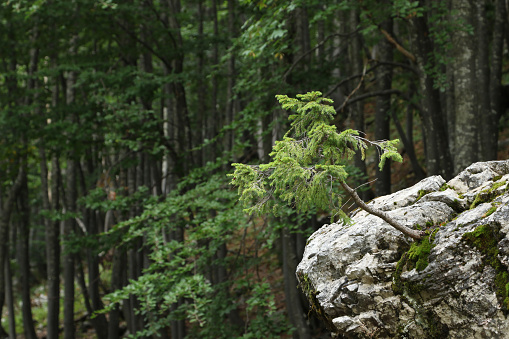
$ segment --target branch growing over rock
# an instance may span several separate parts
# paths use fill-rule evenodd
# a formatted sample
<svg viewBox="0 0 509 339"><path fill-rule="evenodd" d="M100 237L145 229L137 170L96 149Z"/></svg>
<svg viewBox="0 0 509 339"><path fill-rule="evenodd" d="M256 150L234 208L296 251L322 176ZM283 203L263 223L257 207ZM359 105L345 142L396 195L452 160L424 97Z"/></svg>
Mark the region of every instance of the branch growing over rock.
<svg viewBox="0 0 509 339"><path fill-rule="evenodd" d="M310 92L293 98L282 95L276 96L283 108L296 112L290 116L291 127L282 140L276 142L270 155L273 160L267 164L250 165L238 163L232 164L235 169L231 183L239 188L240 199L248 207L245 211L249 213L277 213L286 205L290 205L300 211L305 211L317 208L331 213L331 223L337 215L341 221L346 222L350 220L342 208L342 197L333 187L338 182L347 194L352 197L360 208L382 219L404 234L414 239L420 239L424 233L407 227L394 220L386 213L364 203L353 189L346 184L346 180L349 176L345 162L351 160L357 152L364 158L368 147L373 146L378 150L378 165L381 170L387 159L403 161L397 150L398 140L371 141L359 135L361 132L349 129L340 131L331 122L336 111L331 99L323 98L321 92Z"/></svg>
<svg viewBox="0 0 509 339"><path fill-rule="evenodd" d="M385 221L398 230L404 234L414 239L418 240L422 238L425 234L425 232L412 229L405 226L401 224L387 214L383 211L372 207L368 205L358 196L357 192L348 185L343 181L339 181L342 187L353 199L359 207L367 212L380 218Z"/></svg>

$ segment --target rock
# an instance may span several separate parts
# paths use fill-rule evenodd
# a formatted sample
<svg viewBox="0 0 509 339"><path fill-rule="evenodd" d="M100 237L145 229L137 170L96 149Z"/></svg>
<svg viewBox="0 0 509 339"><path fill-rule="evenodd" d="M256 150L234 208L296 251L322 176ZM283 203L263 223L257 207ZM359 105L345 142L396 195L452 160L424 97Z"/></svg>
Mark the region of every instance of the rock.
<svg viewBox="0 0 509 339"><path fill-rule="evenodd" d="M439 176L430 177L407 189L373 200L370 204L385 211L393 218L410 227L427 230L428 236L418 242L414 242L377 217L360 210L354 211L351 225L335 224L325 225L310 237L301 262L297 268L297 276L304 291L313 307L330 328L335 337L344 338L509 338L509 194L506 182L509 178L509 161L474 163L447 183Z"/></svg>

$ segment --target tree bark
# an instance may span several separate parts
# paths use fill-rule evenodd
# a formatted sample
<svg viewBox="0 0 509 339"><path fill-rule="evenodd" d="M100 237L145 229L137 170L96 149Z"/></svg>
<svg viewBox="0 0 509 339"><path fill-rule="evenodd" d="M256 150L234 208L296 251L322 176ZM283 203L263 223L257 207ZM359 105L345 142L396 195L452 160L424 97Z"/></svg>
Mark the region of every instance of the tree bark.
<svg viewBox="0 0 509 339"><path fill-rule="evenodd" d="M498 139L498 127L499 119L502 114L502 67L504 39L504 33L507 28L507 17L506 0L496 0L495 5L495 20L493 28L493 35L491 51L491 73L489 86L490 104L490 111L486 118L486 128L483 132L484 145L483 148L487 153L486 158L490 160L497 159Z"/></svg>
<svg viewBox="0 0 509 339"><path fill-rule="evenodd" d="M362 74L363 65L362 64L362 52L363 50L361 37L359 33L355 33L352 37L349 52L349 63L352 74ZM364 111L362 102L359 102L352 104L351 109L352 111L355 129L359 131L365 131L366 129L364 115ZM366 178L368 177L365 159L362 159L362 156L359 151L355 156L354 161L355 165L360 171L362 175ZM357 27L359 24L359 17L358 10L351 9L349 17L349 27ZM368 201L376 197L373 191L367 184L368 188L359 192L359 194L363 201Z"/></svg>
<svg viewBox="0 0 509 339"><path fill-rule="evenodd" d="M455 124L454 128L455 136L455 148L453 151L454 173L458 173L472 163L479 160L477 119L478 115L476 113L478 107L476 107L477 91L475 78L476 76L475 49L474 40L465 29L456 29L452 34L452 44L454 61L453 65L454 81ZM451 0L451 9L455 14L455 20L461 20L465 23L471 23L471 19L474 10L471 0Z"/></svg>
<svg viewBox="0 0 509 339"><path fill-rule="evenodd" d="M100 280L99 263L97 252L95 248L87 248L86 250L88 273L88 290L85 284L82 288L86 289L90 300L90 309L88 310L90 317L96 311L101 310L104 306L100 297L99 284ZM98 314L90 319L98 339L106 339L108 336L108 326L106 318L104 314ZM93 237L97 237L99 232L96 216L93 210L87 209L83 209L84 221L87 231L87 236ZM81 183L82 191L87 192L88 190L86 186L84 174L81 174ZM93 173L93 168L88 168L88 173Z"/></svg>
<svg viewBox="0 0 509 339"><path fill-rule="evenodd" d="M226 125L229 125L233 123L235 118L235 106L234 89L236 76L235 57L235 53L232 52L228 59L227 66L228 64L228 79L226 97L225 122ZM235 19L235 0L228 0L228 24L229 38L233 41L235 34L236 30ZM233 129L230 129L226 135L225 151L232 152L232 155L234 155L233 151L235 134Z"/></svg>
<svg viewBox="0 0 509 339"><path fill-rule="evenodd" d="M293 339L306 339L311 338L310 330L306 322L304 309L303 309L299 295L298 284L295 274L297 266L297 259L295 253L295 244L292 240L289 230L286 227L282 229L282 235L281 239L282 243L282 261L284 280L285 302L287 310L291 323L296 329L293 335Z"/></svg>
<svg viewBox="0 0 509 339"><path fill-rule="evenodd" d="M8 239L10 220L11 214L13 210L15 200L22 184L22 179L24 175L24 164L20 162L17 176L13 184L10 188L7 197L2 197L2 201L0 201L0 313L1 315L5 299L5 268L4 266L7 260ZM6 333L0 324L0 333Z"/></svg>
<svg viewBox="0 0 509 339"><path fill-rule="evenodd" d="M28 188L28 182L26 170L23 170L24 174L22 180L18 202L19 204L19 212L21 217L19 221L19 231L18 252L18 260L20 272L22 303L22 310L24 334L25 338L32 339L36 339L37 337L35 331L31 307L30 288L30 274L29 251L29 236L30 214Z"/></svg>
<svg viewBox="0 0 509 339"><path fill-rule="evenodd" d="M210 141L215 137L218 131L219 123L217 117L219 116L218 107L218 95L219 87L217 74L213 73L211 77L211 96L210 100L211 110L207 118L207 137ZM217 42L219 40L219 32L217 0L211 0L211 8L213 23L213 35ZM216 41L212 48L212 56L211 61L213 68L219 64L219 47ZM213 147L209 147L210 152L207 157L207 161L215 161L217 154L217 150Z"/></svg>
<svg viewBox="0 0 509 339"><path fill-rule="evenodd" d="M376 101L375 126L375 140L390 140L390 121L391 99L391 94L387 95L377 96ZM375 195L379 196L386 195L391 193L391 179L390 160L388 160L382 170L376 169ZM392 88L392 65L381 65L375 71L376 75L377 87L379 91L386 91ZM380 41L378 48L378 59L383 63L393 61L393 47L386 39ZM388 19L379 26L392 36L393 24L392 19Z"/></svg>
<svg viewBox="0 0 509 339"><path fill-rule="evenodd" d="M50 218L44 218L45 231L45 235L47 283L47 295L48 299L47 310L47 334L48 338L56 338L59 334L60 289L60 248L59 239L60 235L59 222L55 221ZM39 143L40 171L42 204L43 209L49 212L57 211L60 207L60 189L59 184L61 181L60 164L57 154L52 155L52 159L51 174L49 173L44 138L40 138ZM51 105L53 109L58 105L59 97L58 77L53 78ZM52 68L56 69L57 65L56 56L50 56ZM44 118L42 110L39 109L39 114ZM48 182L51 175L51 183Z"/></svg>
<svg viewBox="0 0 509 339"><path fill-rule="evenodd" d="M423 126L426 156L426 167L428 175L440 174L446 179L452 178L453 166L449 149L446 125L446 120L442 113L443 113L440 100L440 95L438 89L434 88L434 79L425 68L434 66L434 61L432 57L434 52L427 23L427 17L425 13L422 17L415 17L410 20L413 27L412 42L415 47L416 53L415 52L418 67L420 94L422 98L420 115Z"/></svg>
<svg viewBox="0 0 509 339"><path fill-rule="evenodd" d="M64 277L64 339L73 339L75 336L74 311L75 293L74 289L75 267L73 248L68 245L64 245L64 251L65 253L63 261ZM73 213L77 212L76 206L77 196L77 181L76 183L77 169L76 150L72 147L68 152L66 175L65 207L67 213ZM77 124L77 120L75 114L72 109L75 104L75 85L77 76L75 71L69 71L66 84L66 101L67 107L71 108L68 118L71 124ZM69 217L65 220L64 227L64 241L68 241L73 237L75 232L76 222L74 217ZM70 55L75 55L77 48L77 42L78 36L74 35L71 41Z"/></svg>
<svg viewBox="0 0 509 339"><path fill-rule="evenodd" d="M9 339L17 339L16 332L15 312L14 303L13 287L12 278L12 273L10 265L10 260L8 256L4 259L6 260L5 265L5 295L7 307L8 314L9 334ZM4 338L7 334L0 325L0 338Z"/></svg>

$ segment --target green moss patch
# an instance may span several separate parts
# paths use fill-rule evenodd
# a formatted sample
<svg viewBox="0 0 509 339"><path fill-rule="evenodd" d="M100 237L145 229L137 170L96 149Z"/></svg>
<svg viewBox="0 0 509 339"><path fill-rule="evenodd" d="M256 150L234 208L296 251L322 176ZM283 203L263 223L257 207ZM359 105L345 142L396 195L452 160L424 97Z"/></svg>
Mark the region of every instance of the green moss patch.
<svg viewBox="0 0 509 339"><path fill-rule="evenodd" d="M480 204L486 202L490 202L500 194L496 194L496 190L500 187L506 184L506 181L501 181L499 182L495 182L490 188L483 190L477 194L475 198L470 207L470 209L474 208Z"/></svg>
<svg viewBox="0 0 509 339"><path fill-rule="evenodd" d="M421 190L418 191L418 196L416 200L415 201L415 202L419 201L422 197L431 192L432 191L429 191L421 189Z"/></svg>
<svg viewBox="0 0 509 339"><path fill-rule="evenodd" d="M506 314L509 310L509 274L506 267L502 264L498 258L498 242L500 238L499 230L489 225L480 225L473 232L465 233L461 238L480 251L483 255L482 260L484 265L489 265L496 270L495 283L494 281L497 298L502 307L503 310Z"/></svg>
<svg viewBox="0 0 509 339"><path fill-rule="evenodd" d="M445 183L440 187L439 191L444 191L448 189L449 188L454 189L446 183Z"/></svg>
<svg viewBox="0 0 509 339"><path fill-rule="evenodd" d="M422 285L413 283L405 282L401 281L401 275L404 270L411 270L414 268L418 271L422 271L428 266L429 262L428 258L432 248L436 245L433 243L438 227L432 233L420 240L413 243L408 251L404 253L396 265L396 269L393 275L393 280L392 289L397 294L403 294L404 290L413 295L419 293L422 289Z"/></svg>
<svg viewBox="0 0 509 339"><path fill-rule="evenodd" d="M483 218L487 217L492 214L497 210L499 204L497 203L493 203L492 201L492 207L481 217Z"/></svg>
<svg viewBox="0 0 509 339"><path fill-rule="evenodd" d="M417 271L422 271L427 267L429 263L428 258L432 248L435 246L433 243L435 235L439 228L436 228L431 234L431 235L413 243L412 244L408 252L407 270L411 270L415 267Z"/></svg>

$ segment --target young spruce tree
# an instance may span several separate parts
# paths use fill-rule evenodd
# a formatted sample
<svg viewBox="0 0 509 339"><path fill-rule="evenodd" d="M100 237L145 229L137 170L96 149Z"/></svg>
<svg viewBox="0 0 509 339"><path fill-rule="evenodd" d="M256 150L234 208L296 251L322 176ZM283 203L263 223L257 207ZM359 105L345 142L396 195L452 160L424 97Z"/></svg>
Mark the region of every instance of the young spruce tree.
<svg viewBox="0 0 509 339"><path fill-rule="evenodd" d="M333 188L337 182L348 195L352 197L359 207L371 214L378 216L395 228L411 238L420 239L424 233L411 229L394 220L386 213L364 203L353 189L346 182L348 175L345 169L344 161L352 158L356 152L360 151L364 159L366 149L370 146L374 146L378 149L380 170L384 165L387 158L402 162L402 158L396 147L399 140L370 141L360 136L358 131L349 129L339 132L331 122L336 112L330 99L321 97L322 92L314 91L291 98L285 95L276 96L282 107L295 113L290 115L291 127L282 140L276 142L270 155L273 160L267 164L251 165L236 163L232 164L235 168L231 184L238 186L240 199L247 207L246 212L277 213L281 206L272 197L277 197L288 204L294 205L300 211L315 207L332 212L332 218L339 216L340 221L349 222L348 216L341 210L342 202L341 196ZM250 204L254 199L255 205Z"/></svg>

